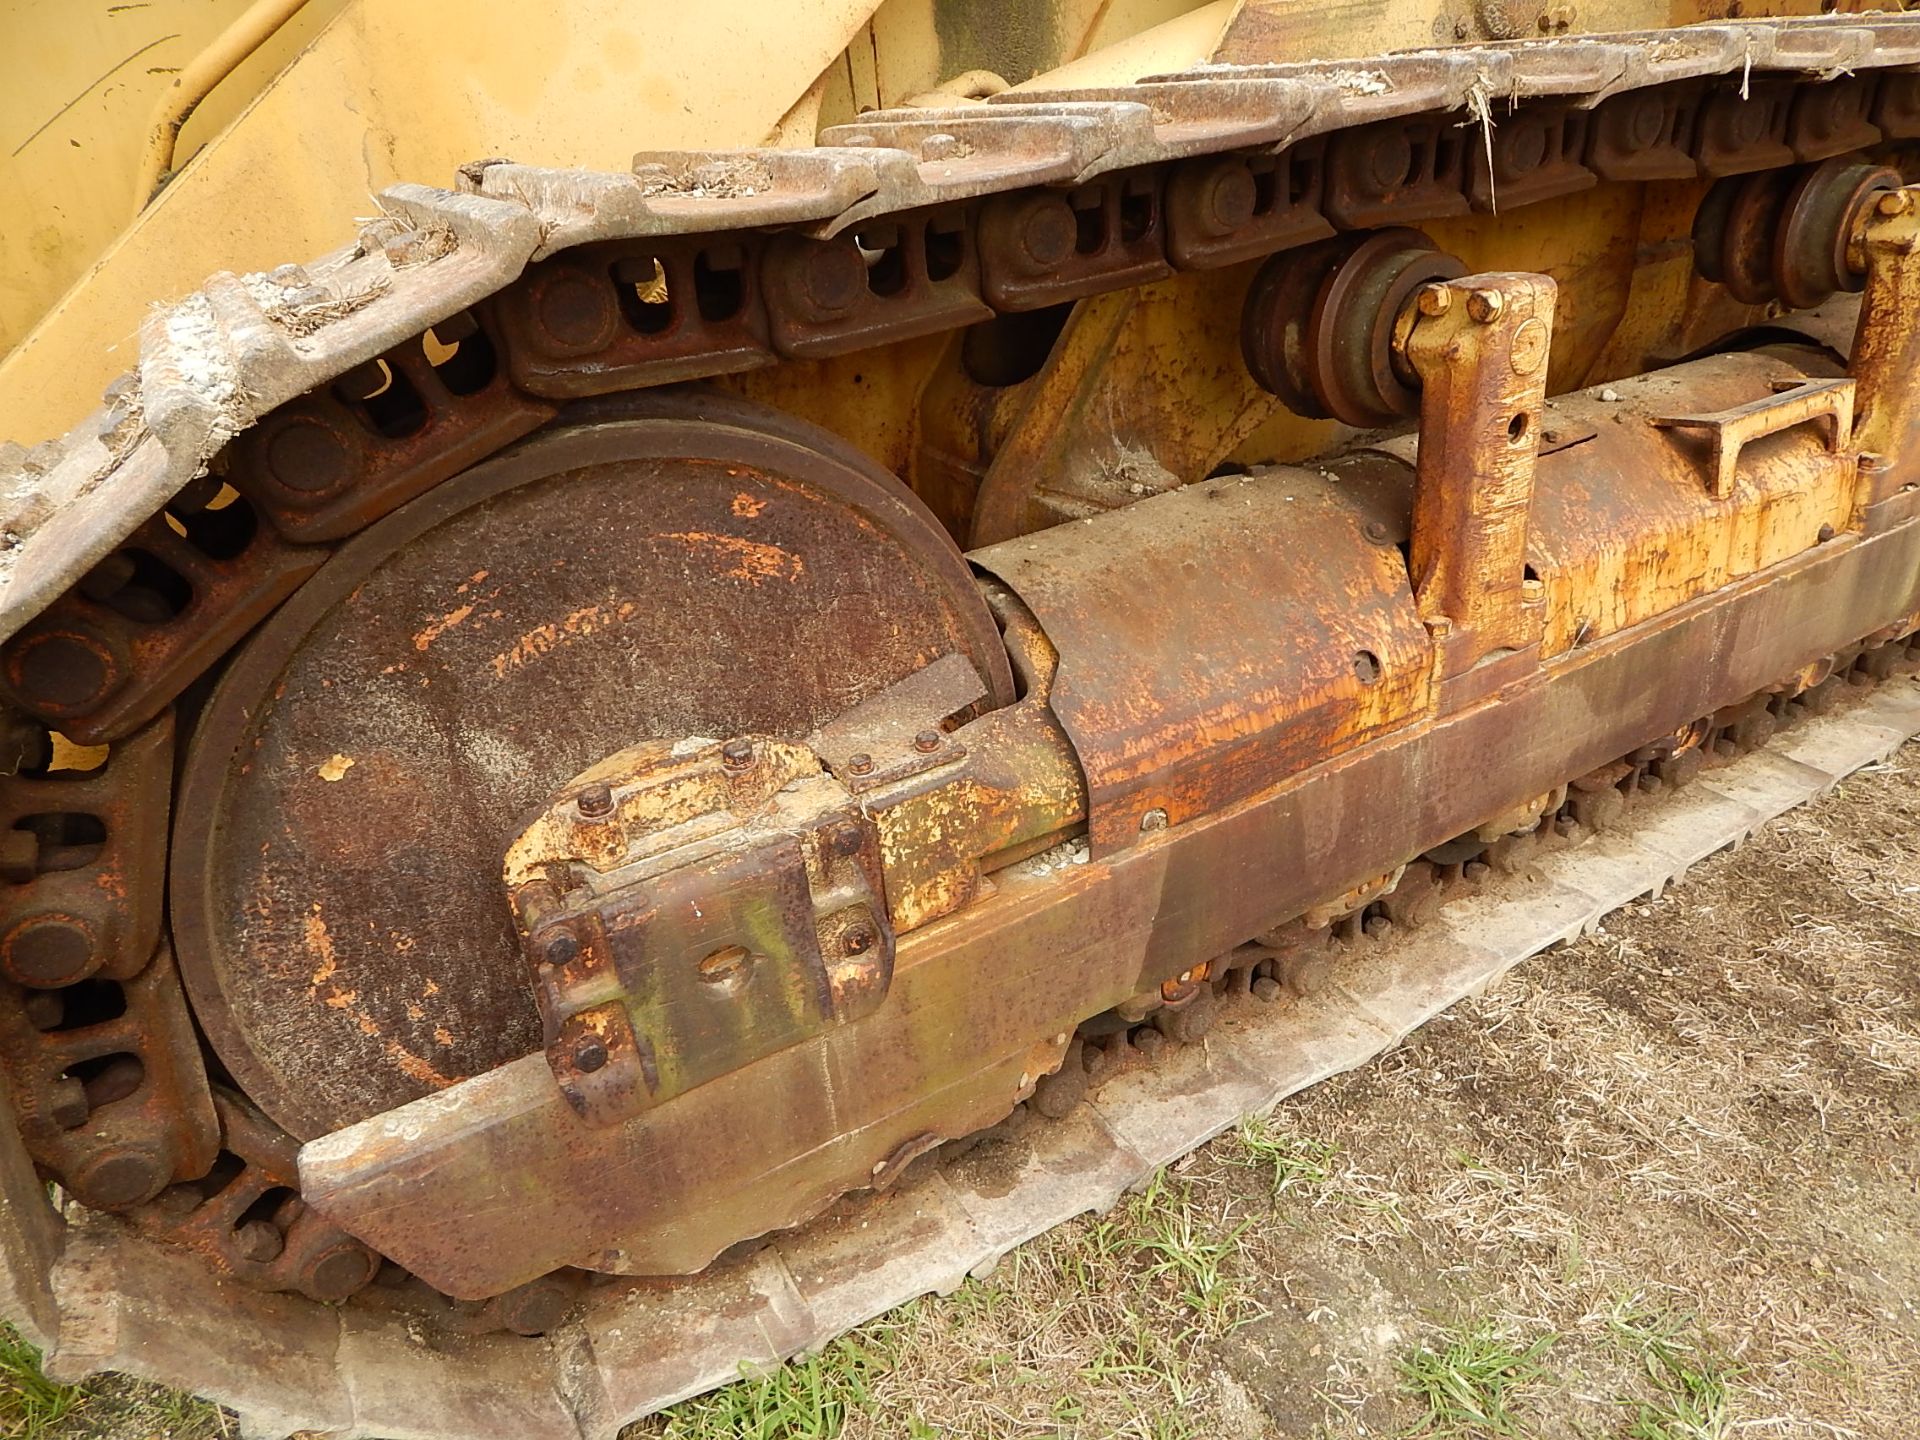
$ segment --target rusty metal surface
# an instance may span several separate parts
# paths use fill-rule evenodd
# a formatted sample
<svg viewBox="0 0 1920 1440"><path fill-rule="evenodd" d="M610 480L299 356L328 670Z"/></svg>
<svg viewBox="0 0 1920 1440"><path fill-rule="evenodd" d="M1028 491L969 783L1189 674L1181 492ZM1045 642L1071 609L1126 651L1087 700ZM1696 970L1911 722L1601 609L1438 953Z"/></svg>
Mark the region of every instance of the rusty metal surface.
<svg viewBox="0 0 1920 1440"><path fill-rule="evenodd" d="M1417 230L1395 227L1324 243L1297 256L1279 255L1262 267L1249 290L1241 324L1241 350L1251 375L1298 414L1333 418L1362 429L1392 424L1416 413L1420 405L1417 380L1400 352L1405 309L1424 286L1463 275L1466 267Z"/></svg>
<svg viewBox="0 0 1920 1440"><path fill-rule="evenodd" d="M953 1134L1011 1102L1031 1080L1024 1048L1065 1033L1104 996L1116 1003L1356 885L1457 833L1463 815L1492 818L1704 714L1845 643L1857 624L1909 616L1920 601L1920 528L1910 525L1870 539L1842 541L1676 611L1640 631L1598 644L1436 727L1410 727L1338 760L1304 768L1275 790L1026 886L1009 879L965 918L922 930L903 943L889 1000L870 1019L765 1059L612 1132L587 1132L566 1111L537 1058L308 1145L301 1156L305 1192L325 1214L455 1293L481 1293L619 1236L594 1262L613 1269L691 1268L728 1241L730 1225L796 1222L928 1130ZM553 1223L529 1236L515 1206L494 1204L508 1175L544 1177L521 1202L541 1205ZM826 1075L836 1119L767 1099L806 1092ZM958 1031L927 1025L963 992L979 1022ZM686 1154L689 1164L669 1172L640 1160L657 1152Z"/></svg>
<svg viewBox="0 0 1920 1440"><path fill-rule="evenodd" d="M504 337L484 311L455 313L431 327L435 350L430 356L423 335L412 337L340 379L292 400L240 435L227 451L224 479L250 501L284 538L301 544L340 540L540 425L554 414L554 406L514 390L500 361Z"/></svg>
<svg viewBox="0 0 1920 1440"><path fill-rule="evenodd" d="M170 703L191 680L241 638L318 567L325 552L288 544L268 530L255 528L247 505L237 502L224 508L155 517L136 530L127 544L0 649L0 683L14 704L77 741L94 745L128 735Z"/></svg>
<svg viewBox="0 0 1920 1440"><path fill-rule="evenodd" d="M755 736L691 745L661 740L608 757L565 785L537 820L508 847L504 877L541 1013L547 1060L561 1090L577 1113L594 1125L611 1124L873 1009L887 993L895 938L884 894L878 832L853 794L826 774L807 747Z"/></svg>
<svg viewBox="0 0 1920 1440"><path fill-rule="evenodd" d="M529 1052L540 1039L507 909L492 879L509 828L579 770L646 733L803 735L853 701L952 650L972 657L990 697L1008 696L1005 653L958 552L904 490L826 438L715 396L586 406L577 422L435 491L356 540L267 625L228 671L197 731L174 839L173 923L201 1023L236 1080L286 1130L309 1137ZM742 682L778 665L780 684Z"/></svg>
<svg viewBox="0 0 1920 1440"><path fill-rule="evenodd" d="M1915 204L1915 190L1910 187L1882 196L1857 220L1851 241L1864 274L1864 291L1852 348L1852 371L1857 381L1854 442L1874 463L1862 470L1861 507L1890 499L1920 479L1920 407L1913 402L1913 378L1920 363L1920 207Z"/></svg>
<svg viewBox="0 0 1920 1440"><path fill-rule="evenodd" d="M1094 853L1106 854L1245 798L1318 757L1344 750L1426 711L1430 654L1398 551L1368 539L1360 511L1325 478L1307 471L1275 470L1252 477L1226 477L1153 498L1099 519L973 552L974 562L1005 582L1030 608L1061 655L1052 704L1087 771ZM1303 536L1312 538L1283 564L1275 558Z"/></svg>
<svg viewBox="0 0 1920 1440"><path fill-rule="evenodd" d="M1854 101L1810 103L1795 127L1797 87L1869 86L1875 127L1898 136L1907 87L1882 72L1920 59L1920 35L1908 17L1833 17L1699 25L1653 34L1558 38L1377 55L1363 68L1336 61L1206 69L1091 92L1012 93L980 106L875 113L824 133L817 149L639 154L630 175L596 174L486 161L466 168L455 192L402 184L379 196L382 211L353 245L310 264L252 277L216 276L200 292L144 327L139 374L96 416L53 449L6 458L21 548L6 576L0 631L12 632L59 594L204 467L233 435L278 406L387 352L508 285L525 265L592 242L752 236L771 227L825 238L1033 186L1083 186L1107 174L1342 133L1386 121L1463 137L1452 113L1486 100L1601 103L1623 95L1738 74L1744 83L1712 90L1721 113L1700 119L1686 139L1715 173L1735 173L1793 149L1777 136L1791 133L1808 155L1860 130L1847 118ZM812 336L830 346L928 324L918 304L894 304L887 317ZM1332 204L1358 203L1407 186L1385 168ZM707 374L737 368L738 352L720 347ZM1741 126L1763 115L1757 143ZM607 275L610 293L633 283Z"/></svg>
<svg viewBox="0 0 1920 1440"><path fill-rule="evenodd" d="M97 770L22 767L0 787L0 834L5 836L4 885L0 885L0 975L20 986L51 991L100 975L122 981L143 967L159 940L163 909L157 880L164 872L174 758L174 718L169 710L129 738L115 743Z"/></svg>
<svg viewBox="0 0 1920 1440"><path fill-rule="evenodd" d="M1428 285L1420 293L1403 350L1420 379L1420 420L1409 563L1418 611L1433 637L1439 674L1455 676L1496 652L1521 652L1538 646L1545 617L1545 586L1526 574L1534 480L1557 288L1550 277L1499 273Z"/></svg>
<svg viewBox="0 0 1920 1440"><path fill-rule="evenodd" d="M1833 375L1834 365L1815 350L1791 354L1760 352L1712 357L1667 371L1549 400L1541 419L1543 434L1586 431L1592 438L1542 456L1536 466L1529 560L1546 588L1545 654L1561 654L1639 625L1732 581L1824 544L1823 540L1856 527L1852 457L1831 453L1826 437L1807 427L1760 441L1737 470L1727 499L1716 500L1710 490L1715 471L1708 443L1683 431L1663 431L1650 423L1683 403L1706 411L1727 410L1772 396L1776 386L1797 386Z"/></svg>
<svg viewBox="0 0 1920 1440"><path fill-rule="evenodd" d="M829 354L852 346L866 347L907 334L964 323L987 313L970 266L1000 258L997 254L975 257L973 247L984 210L1006 202L996 199L976 206L975 197L1008 195L1008 186L1044 182L1058 189L1033 193L1095 197L1097 203L1080 207L1100 222L1086 225L1076 217L1076 259L1043 279L1067 286L1048 294L1089 292L1119 284L1134 283L1155 266L1219 264L1224 255L1260 253L1248 237L1261 233L1268 250L1325 223L1313 175L1303 171L1286 180L1291 215L1263 232L1234 196L1245 192L1236 174L1228 174L1223 191L1216 182L1242 158L1253 177L1257 209L1266 156L1230 157L1225 166L1206 150L1260 133L1263 145L1289 134L1302 141L1286 154L1311 152L1315 132L1383 116L1407 138L1454 117L1440 114L1492 78L1514 94L1540 97L1504 120L1515 144L1567 113L1556 97L1568 93L1592 100L1608 87L1644 85L1650 72L1621 61L1623 46L1571 46L1557 55L1528 47L1452 56L1388 57L1380 73L1382 85L1377 93L1371 76L1354 92L1353 83L1303 67L1236 80L1232 94L1199 77L1161 83L1149 102L1147 86L1134 95L1118 94L1110 102L1078 108L998 106L999 113L955 118L943 114L872 118L846 138L868 142L865 157L849 152L830 157L821 151L768 163L773 170L795 182L776 181L773 192L757 194L752 184L717 209L696 202L699 197L669 193L661 209L645 201L636 208L614 176L597 198L583 202L581 189L563 192L520 167L484 166L468 178L475 189L485 187L488 175L499 185L498 194L513 194L513 201L467 197L463 208L424 193L409 197L413 215L420 224L439 225L454 216L452 248L468 250L467 260L493 266L495 253L473 254L487 243L481 236L515 204L541 210L543 241L553 246L591 234L643 233L659 226L689 228L710 221L725 235L725 226L742 242L728 257L750 273L761 252L832 253L843 277L853 275L844 260L850 250L863 268L865 292L844 312L808 314L795 323L794 286L777 289L783 349L789 353ZM940 741L941 764L964 764L975 790L963 812L978 829L957 849L952 869L931 877L922 895L916 878L913 905L917 920L925 922L985 890L980 874L995 859L989 852L996 843L1018 850L1056 834L1062 818L1077 813L1078 776L1069 750L1057 729L1035 723L1025 737L1034 747L1015 768L1049 766L1046 785L1030 786L987 775L984 761L990 752ZM457 398L435 394L430 409L438 411L444 398L447 424L434 443L414 445L412 458L403 453L408 436L397 421L376 419L382 442L365 467L384 478L344 507L327 513L305 536L335 539L387 510L440 475L512 438L545 416L545 404L512 396L492 370L488 387ZM1708 577L1744 574L1770 552L1775 560L1807 548L1801 521L1814 512L1824 513L1838 491L1831 458L1804 464L1797 452L1774 464L1770 451L1761 480L1739 496L1737 509L1711 524L1697 524L1687 543L1698 548L1703 539L1708 565L1667 597L1674 603L1706 590ZM1737 71L1744 63L1777 73L1825 75L1854 62L1886 63L1887 55L1872 48L1888 40L1901 43L1897 26L1827 26L1780 30L1717 26L1688 59L1686 44L1662 49L1663 75ZM261 387L262 404L289 393L287 376L324 379L340 355L370 344L374 334L384 337L385 350L371 349L416 396L442 379L427 361L415 324L392 334L394 306L378 306L376 322L352 326L341 344L303 345L304 331L288 329L287 339L265 325L256 333L245 328L257 319L243 304L219 315L222 336L246 335L245 366L252 367L274 343L261 342L261 334L275 335L283 350L298 351L296 360L276 352L261 364L275 382ZM1900 109L1898 87L1874 75L1809 87L1803 83L1778 90L1790 100L1784 143L1803 161L1828 153L1849 136L1856 143L1871 112L1874 125L1897 135ZM141 704L161 703L209 662L279 597L265 598L245 585L203 583L194 588L216 602L159 641L147 636L141 659L160 677L137 692ZM614 346L626 345L620 385L719 372L730 365L720 322L706 334L676 330L682 321L671 317L651 331L635 325L620 301L624 289L641 304L657 303L639 295L654 273L639 277L633 265L603 275L589 267L589 287L605 285L621 311L623 324L651 338L674 332L674 338L660 347L636 342L618 332ZM1570 182L1579 178L1581 142L1542 138L1540 161L1527 162L1531 154L1496 156L1492 172L1480 165L1480 152L1470 149L1468 177L1456 188L1489 209L1502 202L1502 188L1510 177L1518 183L1506 203L1538 200L1548 194L1569 194ZM951 817L940 810L940 765L928 765L916 807L900 803L891 813L895 829L888 835L883 815L882 843L894 845L894 858L927 852ZM1757 140L1703 126L1689 142L1709 154L1722 171L1737 170L1775 142L1772 130ZM550 365L539 385L584 385L588 392L607 383L608 372L593 371L612 352L608 346L570 357L576 364ZM1144 225L1136 221L1133 249L1106 240L1078 249L1080 231L1125 238L1125 196L1157 200L1162 181L1168 186L1165 217L1149 206ZM87 716L76 716L72 728L81 734L118 734L142 712L125 696L114 697L116 709L87 728ZM1176 245L1182 225L1175 222L1172 195L1184 180L1194 198L1185 217L1221 243ZM875 1173L887 1179L930 1142L931 1129L904 1138L877 1161ZM275 499L262 499L257 477L239 486L288 535L305 522ZM726 310L709 291L702 320L726 321L753 313L756 279L733 287L741 291L740 310ZM338 749L312 767L326 785L339 786L360 761ZM1337 195L1350 220L1372 193L1349 163ZM675 273L684 277L687 263L695 266L693 292L697 309L700 259L716 236L686 236ZM343 988L321 997L319 983L310 978L289 988L305 989L308 1008L349 1009L352 1002ZM1895 493L1884 463L1865 466L1860 493L1864 502ZM643 188L666 176L672 192L685 159L647 161L637 179ZM768 235L745 229L774 220L819 220L817 233ZM309 447L295 460L305 459L307 478L325 478L340 468L330 456ZM354 405L379 399L368 376L351 372L342 383ZM1411 203L1454 205L1455 199L1435 188L1431 193L1420 188L1421 173L1398 184L1412 184ZM376 247L383 255L401 256L418 247L418 237L390 234ZM125 588L128 578L104 567L89 582L99 592ZM1867 524L1889 525L1907 517L1907 510L1882 506L1867 517ZM1830 247L1815 258L1843 280L1853 272ZM1758 287L1771 283L1783 295L1793 292L1778 272L1779 250L1771 256L1776 272L1752 281ZM1894 404L1891 370L1879 372L1883 414ZM1607 538L1592 523L1580 530L1579 543L1603 548ZM1026 1057L1034 1065L1058 1059L1051 1040ZM1660 470L1667 481L1696 467L1697 457L1683 456L1683 463ZM1743 234L1762 235L1764 205L1749 206L1751 224ZM920 159L917 168L899 163L903 151L879 152L889 145L904 145ZM491 309L478 311L479 331L495 344ZM1584 625L1566 640L1566 647L1580 648L1594 638ZM1700 557L1683 546L1662 574ZM415 820L445 796L429 797L402 819ZM932 262L937 250L943 251L942 267L959 260L951 273L932 274ZM412 833L424 835L447 818L437 811ZM570 309L580 294L560 306L560 319L579 323L581 315ZM1587 163L1598 169L1599 140L1586 140ZM420 287L439 307L447 288L439 285ZM939 217L944 229L914 227L918 217ZM291 422L301 401L293 402L274 418ZM1031 302L1011 293L1001 296L1007 309ZM609 242L623 247L625 260L635 258L630 238ZM191 434L179 443L181 455L201 444ZM383 818L376 811L365 822L369 831L379 831ZM841 204L832 221L825 220L827 199ZM303 441L313 441L313 426L293 428ZM1347 888L1353 892L1375 882L1360 876ZM1663 138L1639 147L1650 154L1662 149ZM228 458L230 465L250 442L244 438ZM1185 981L1152 981L1154 991ZM311 944L312 930L303 924L299 938ZM141 616L124 616L146 625L163 623ZM1417 156L1409 163L1417 173L1427 162ZM536 374L520 365L512 374L530 377ZM1749 245L1741 254L1761 255L1760 247ZM1845 529L1822 520L1820 531ZM476 618L470 614L452 628L463 628ZM657 275L667 279L668 264L663 259ZM1284 109L1289 121L1284 127L1275 118ZM1212 167L1206 175L1188 157ZM818 297L808 293L799 297L812 306ZM372 1039L361 1020L353 1018L361 1033ZM371 848L365 836L355 837L363 850ZM1526 176L1540 170L1531 191ZM1268 178L1272 198L1280 181ZM1745 35L1744 62L1736 54ZM828 231L843 237L837 249ZM813 184L815 199L800 193ZM751 346L736 352L753 359ZM407 860L428 847L423 841ZM689 287L668 283L684 295ZM1647 95L1665 94L1663 89L1649 89ZM1644 57L1625 51L1638 64ZM1231 250L1234 245L1247 245L1245 252ZM411 468L416 457L426 468ZM1122 215L1117 227L1110 212Z"/></svg>
<svg viewBox="0 0 1920 1440"><path fill-rule="evenodd" d="M324 1303L339 1303L371 1282L381 1262L364 1244L344 1234L300 1201L297 1189L297 1144L240 1097L222 1089L212 1096L219 1123L221 1152L204 1176L192 1176L131 1213L142 1232L198 1253L221 1273L265 1291L296 1291Z"/></svg>
<svg viewBox="0 0 1920 1440"><path fill-rule="evenodd" d="M1802 425L1813 424L1822 428L1829 452L1853 460L1851 444L1855 382L1850 378L1809 381L1727 409L1707 414L1661 415L1651 421L1658 428L1698 432L1706 437L1709 449L1709 490L1715 499L1731 496L1738 476L1740 457L1748 444Z"/></svg>
<svg viewBox="0 0 1920 1440"><path fill-rule="evenodd" d="M39 994L0 982L0 1058L28 1152L55 1174L82 1203L103 1210L125 1210L151 1199L170 1183L202 1176L214 1159L219 1134L198 1045L170 948L162 943L140 971L120 981L99 981Z"/></svg>

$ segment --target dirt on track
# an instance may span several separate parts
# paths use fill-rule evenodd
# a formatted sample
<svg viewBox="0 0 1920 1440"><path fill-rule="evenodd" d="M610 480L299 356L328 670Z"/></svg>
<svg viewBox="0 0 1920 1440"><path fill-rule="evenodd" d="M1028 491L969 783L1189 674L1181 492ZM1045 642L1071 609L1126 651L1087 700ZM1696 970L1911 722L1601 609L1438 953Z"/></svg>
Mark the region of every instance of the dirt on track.
<svg viewBox="0 0 1920 1440"><path fill-rule="evenodd" d="M1146 1440L1332 1440L1336 1437L1486 1435L1691 1440L1753 1435L1833 1440L1920 1435L1920 807L1920 743L1771 825L1742 850L1705 861L1663 899L1615 913L1598 934L1525 962L1493 991L1458 1006L1364 1069L1322 1084L1171 1167L1146 1193L1027 1245L953 1296L907 1306L806 1361L630 1427L639 1436L773 1440L1126 1436ZM234 1434L231 1420L209 1406L109 1377L52 1411L22 1405L22 1378L0 1373L0 1434L60 1440Z"/></svg>

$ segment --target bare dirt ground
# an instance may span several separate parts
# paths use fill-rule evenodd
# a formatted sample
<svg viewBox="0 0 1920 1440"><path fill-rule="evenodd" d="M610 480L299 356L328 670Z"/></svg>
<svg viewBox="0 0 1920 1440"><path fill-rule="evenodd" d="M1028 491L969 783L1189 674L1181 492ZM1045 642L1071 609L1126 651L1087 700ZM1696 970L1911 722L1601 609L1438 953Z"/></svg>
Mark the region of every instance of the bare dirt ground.
<svg viewBox="0 0 1920 1440"><path fill-rule="evenodd" d="M948 1299L920 1301L805 1361L632 1427L630 1437L878 1440L882 1437L1137 1437L1141 1440L1276 1440L1471 1435L1697 1440L1749 1435L1835 1439L1920 1435L1920 919L1920 745L1776 823L1744 850L1709 861L1664 899L1614 915L1601 934L1531 960L1488 996L1460 1005L1372 1066L1318 1087L1179 1163L1109 1216L1063 1226ZM0 1430L61 1440L233 1433L214 1408L120 1380L37 1399L24 1357L0 1377Z"/></svg>

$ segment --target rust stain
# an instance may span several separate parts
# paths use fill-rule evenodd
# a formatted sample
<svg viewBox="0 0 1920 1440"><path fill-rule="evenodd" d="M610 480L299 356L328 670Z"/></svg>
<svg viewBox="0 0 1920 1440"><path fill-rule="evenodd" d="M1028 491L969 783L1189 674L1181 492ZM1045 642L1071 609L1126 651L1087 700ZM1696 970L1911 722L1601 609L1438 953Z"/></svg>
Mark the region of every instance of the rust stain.
<svg viewBox="0 0 1920 1440"><path fill-rule="evenodd" d="M589 605L571 612L559 622L540 625L522 634L508 650L495 654L490 663L496 678L503 678L509 670L518 669L532 660L549 653L577 637L588 636L631 617L636 607L632 601L623 601L617 606Z"/></svg>
<svg viewBox="0 0 1920 1440"><path fill-rule="evenodd" d="M424 627L412 637L415 649L423 653L445 632L462 624L472 613L475 607L474 603L468 603L448 612L438 619Z"/></svg>
<svg viewBox="0 0 1920 1440"><path fill-rule="evenodd" d="M362 1034L382 1039L384 1050L398 1068L416 1082L442 1089L457 1082L392 1039L383 1037L378 1022L357 1008L358 992L329 985L338 968L337 954L319 905L314 904L304 922L306 947L320 962L310 979L310 991L316 993L323 984L330 988L322 1001L327 1007L349 1013ZM445 1030L435 1030L441 1044L451 1045L450 1037L442 1039ZM437 993L438 985L429 980L428 993Z"/></svg>
<svg viewBox="0 0 1920 1440"><path fill-rule="evenodd" d="M804 572L805 566L801 558L776 545L748 540L741 537L701 531L663 533L655 538L680 542L692 549L713 551L733 564L722 573L755 584L771 579L797 580Z"/></svg>
<svg viewBox="0 0 1920 1440"><path fill-rule="evenodd" d="M756 518L764 512L768 502L743 493L737 493L731 504L731 514L741 518Z"/></svg>
<svg viewBox="0 0 1920 1440"><path fill-rule="evenodd" d="M445 1075L430 1064L396 1042L389 1040L385 1044L386 1051L400 1069L417 1082L437 1088L445 1088L457 1083L457 1078Z"/></svg>
<svg viewBox="0 0 1920 1440"><path fill-rule="evenodd" d="M328 982L337 970L337 956L319 906L316 902L304 922L305 940L308 951L320 961L310 979L310 986L316 988Z"/></svg>

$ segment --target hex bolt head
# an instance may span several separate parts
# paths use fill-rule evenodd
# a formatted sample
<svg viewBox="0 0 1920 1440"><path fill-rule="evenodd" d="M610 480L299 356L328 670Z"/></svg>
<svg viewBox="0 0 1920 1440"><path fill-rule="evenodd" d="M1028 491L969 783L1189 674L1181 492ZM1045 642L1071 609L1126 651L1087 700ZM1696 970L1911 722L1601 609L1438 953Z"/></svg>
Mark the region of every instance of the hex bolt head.
<svg viewBox="0 0 1920 1440"><path fill-rule="evenodd" d="M244 1260L261 1264L269 1263L278 1257L284 1249L284 1237L275 1225L263 1220L254 1220L241 1225L234 1233L234 1249Z"/></svg>
<svg viewBox="0 0 1920 1440"><path fill-rule="evenodd" d="M1156 807L1147 811L1142 815L1139 827L1142 833L1168 829L1169 817L1165 809Z"/></svg>
<svg viewBox="0 0 1920 1440"><path fill-rule="evenodd" d="M1419 291L1417 299L1417 309L1421 315L1430 318L1436 318L1445 315L1451 308L1453 300L1453 290L1445 284L1427 284Z"/></svg>
<svg viewBox="0 0 1920 1440"><path fill-rule="evenodd" d="M847 767L850 773L857 776L869 775L874 770L874 762L870 754L862 751L849 756Z"/></svg>
<svg viewBox="0 0 1920 1440"><path fill-rule="evenodd" d="M1895 189L1884 192L1877 200L1875 208L1880 215L1891 217L1905 214L1912 206L1912 196L1904 189Z"/></svg>
<svg viewBox="0 0 1920 1440"><path fill-rule="evenodd" d="M741 770L750 766L754 758L754 747L752 742L746 739L737 737L728 740L721 746L721 756L724 767L730 770Z"/></svg>
<svg viewBox="0 0 1920 1440"><path fill-rule="evenodd" d="M1477 323L1488 324L1497 319L1504 309L1504 297L1498 290L1480 289L1470 293L1467 300L1469 316Z"/></svg>
<svg viewBox="0 0 1920 1440"><path fill-rule="evenodd" d="M596 782L583 788L576 798L576 804L579 814L587 818L603 818L613 811L613 795L608 784Z"/></svg>
<svg viewBox="0 0 1920 1440"><path fill-rule="evenodd" d="M921 753L930 753L937 750L941 747L944 738L941 732L936 729L929 728L921 731L914 738L914 748Z"/></svg>
<svg viewBox="0 0 1920 1440"><path fill-rule="evenodd" d="M1390 531L1386 524L1377 520L1373 520L1366 523L1363 529L1364 536L1371 543L1378 545L1387 545L1390 540Z"/></svg>
<svg viewBox="0 0 1920 1440"><path fill-rule="evenodd" d="M322 1252L307 1263L301 1287L311 1298L327 1303L338 1303L346 1300L370 1283L378 1267L378 1260L368 1249L356 1242L347 1241Z"/></svg>
<svg viewBox="0 0 1920 1440"><path fill-rule="evenodd" d="M557 968L566 966L578 958L581 948L577 939L573 934L564 931L553 935L545 942L542 953L546 963Z"/></svg>
<svg viewBox="0 0 1920 1440"><path fill-rule="evenodd" d="M855 926L845 933L842 940L843 949L847 955L861 955L872 947L875 941L874 931L864 926Z"/></svg>
<svg viewBox="0 0 1920 1440"><path fill-rule="evenodd" d="M605 1043L596 1036L587 1036L576 1043L572 1056L575 1068L582 1073L591 1074L605 1067L609 1058Z"/></svg>

